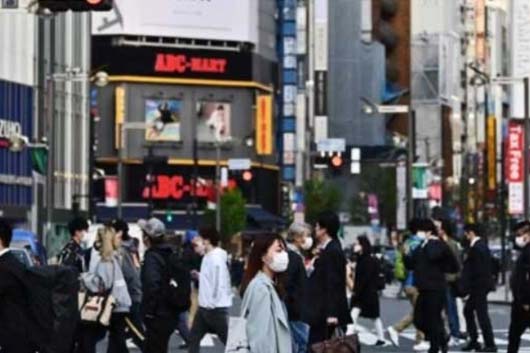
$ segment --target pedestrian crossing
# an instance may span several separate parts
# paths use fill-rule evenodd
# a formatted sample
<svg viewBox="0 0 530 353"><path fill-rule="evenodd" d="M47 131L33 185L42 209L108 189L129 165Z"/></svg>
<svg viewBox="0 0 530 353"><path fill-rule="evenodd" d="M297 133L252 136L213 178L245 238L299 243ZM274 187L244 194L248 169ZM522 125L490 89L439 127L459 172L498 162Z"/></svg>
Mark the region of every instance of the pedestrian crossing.
<svg viewBox="0 0 530 353"><path fill-rule="evenodd" d="M372 346L377 342L378 338L374 331L364 326L358 324L356 329L351 324L348 328L347 335L357 331L361 344L367 346ZM499 349L499 352L504 352L508 344L508 329L499 329L494 331L496 345ZM415 330L406 330L400 334L400 347L411 347L415 344L416 334ZM530 333L525 333L521 339L521 347L519 351L521 353L530 353ZM450 347L450 353L460 353L460 346ZM392 346L388 339L388 335L385 331L388 346ZM483 340L481 336L478 341L483 345ZM462 345L466 342L462 341Z"/></svg>

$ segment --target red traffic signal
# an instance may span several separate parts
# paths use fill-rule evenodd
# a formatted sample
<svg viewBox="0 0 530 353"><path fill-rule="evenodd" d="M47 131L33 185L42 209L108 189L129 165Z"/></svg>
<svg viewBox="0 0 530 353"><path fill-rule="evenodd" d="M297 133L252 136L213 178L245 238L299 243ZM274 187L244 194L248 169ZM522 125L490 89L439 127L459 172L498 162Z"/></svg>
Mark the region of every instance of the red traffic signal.
<svg viewBox="0 0 530 353"><path fill-rule="evenodd" d="M60 12L70 10L76 12L99 11L110 11L113 7L113 0L38 0L40 8L48 9L53 12Z"/></svg>
<svg viewBox="0 0 530 353"><path fill-rule="evenodd" d="M343 164L343 160L341 156L335 155L337 156L333 156L331 160L331 165L336 168L340 168Z"/></svg>
<svg viewBox="0 0 530 353"><path fill-rule="evenodd" d="M243 180L247 182L251 181L253 177L252 172L247 170L248 171L244 171L242 175Z"/></svg>

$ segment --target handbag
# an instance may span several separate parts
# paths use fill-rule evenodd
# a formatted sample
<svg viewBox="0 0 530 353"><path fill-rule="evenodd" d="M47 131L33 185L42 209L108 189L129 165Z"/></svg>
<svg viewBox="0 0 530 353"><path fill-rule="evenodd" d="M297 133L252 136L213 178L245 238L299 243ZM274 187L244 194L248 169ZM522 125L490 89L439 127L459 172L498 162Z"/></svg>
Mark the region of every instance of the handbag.
<svg viewBox="0 0 530 353"><path fill-rule="evenodd" d="M247 319L243 317L229 317L227 343L225 349L225 353L250 353L250 347L249 345L246 331Z"/></svg>
<svg viewBox="0 0 530 353"><path fill-rule="evenodd" d="M248 340L246 328L247 324L246 314L249 307L245 304L241 309L242 315L237 317L229 317L228 329L227 342L225 346L225 353L250 353L250 346Z"/></svg>
<svg viewBox="0 0 530 353"><path fill-rule="evenodd" d="M100 324L106 327L110 326L110 321L115 303L114 297L110 294L112 289L103 293L96 293L80 292L78 297L80 305L80 314L81 322L87 324Z"/></svg>
<svg viewBox="0 0 530 353"><path fill-rule="evenodd" d="M106 327L110 326L110 321L116 301L112 294L115 279L114 268L113 269L113 275L112 286L107 290L101 287L99 292L95 293L88 291L80 291L78 295L78 299L81 323L90 324L95 325L99 324ZM103 283L102 277L95 275L101 279L99 283ZM97 273L97 269L100 264L99 262L94 273Z"/></svg>
<svg viewBox="0 0 530 353"><path fill-rule="evenodd" d="M334 333L332 338L323 342L318 343L311 345L311 353L360 353L361 351L360 342L357 334L345 335L343 331L337 328Z"/></svg>

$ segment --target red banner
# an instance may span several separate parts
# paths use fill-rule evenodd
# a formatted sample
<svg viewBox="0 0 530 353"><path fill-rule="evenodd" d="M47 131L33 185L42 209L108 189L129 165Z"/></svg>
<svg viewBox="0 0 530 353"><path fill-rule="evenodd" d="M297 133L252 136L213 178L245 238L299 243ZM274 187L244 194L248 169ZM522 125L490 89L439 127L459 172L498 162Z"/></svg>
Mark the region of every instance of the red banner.
<svg viewBox="0 0 530 353"><path fill-rule="evenodd" d="M506 143L506 180L510 183L521 183L524 179L524 130L523 125L515 121L510 121L509 125L508 136Z"/></svg>

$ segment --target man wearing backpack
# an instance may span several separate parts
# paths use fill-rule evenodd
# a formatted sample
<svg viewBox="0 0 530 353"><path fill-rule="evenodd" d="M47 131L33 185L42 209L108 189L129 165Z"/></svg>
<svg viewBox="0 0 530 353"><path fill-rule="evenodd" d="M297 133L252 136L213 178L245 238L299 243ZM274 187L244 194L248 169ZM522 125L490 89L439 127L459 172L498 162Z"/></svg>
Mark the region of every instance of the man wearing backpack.
<svg viewBox="0 0 530 353"><path fill-rule="evenodd" d="M142 220L138 223L143 232L145 242L149 247L145 254L141 277L143 290L142 305L142 312L146 329L146 339L144 349L144 353L167 353L169 340L172 334L177 327L179 313L189 308L190 286L190 278L189 271L179 266L177 254L165 238L166 229L164 223L156 218L152 218L147 221Z"/></svg>
<svg viewBox="0 0 530 353"><path fill-rule="evenodd" d="M226 344L228 329L228 311L232 304L232 295L229 270L228 269L228 257L226 251L218 247L219 243L219 233L214 229L202 229L199 233L199 239L194 243L195 247L195 251L199 254L204 254L200 273L193 271L193 276L199 278L199 308L195 317L190 334L189 353L199 353L200 349L200 343L205 334L210 333L216 333L223 344Z"/></svg>

